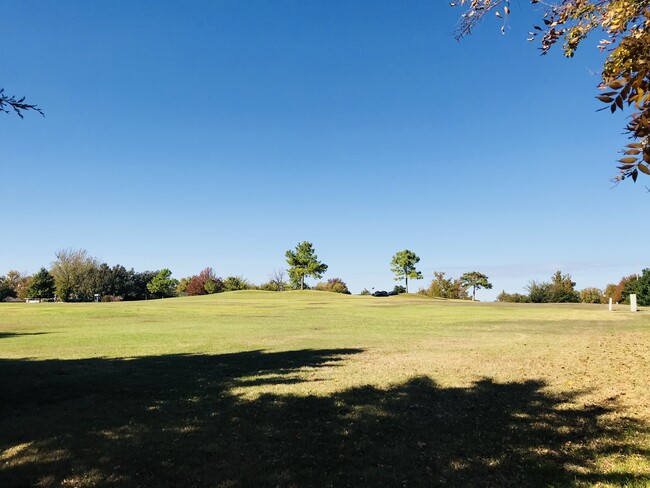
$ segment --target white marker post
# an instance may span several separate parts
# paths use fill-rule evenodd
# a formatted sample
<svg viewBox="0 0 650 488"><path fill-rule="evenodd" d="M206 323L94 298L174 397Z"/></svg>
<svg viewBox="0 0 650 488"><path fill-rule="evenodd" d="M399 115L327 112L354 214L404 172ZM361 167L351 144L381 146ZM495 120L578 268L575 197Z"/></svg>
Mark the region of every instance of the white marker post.
<svg viewBox="0 0 650 488"><path fill-rule="evenodd" d="M609 311L611 312L613 308L612 302L612 298L610 296L609 301Z"/></svg>
<svg viewBox="0 0 650 488"><path fill-rule="evenodd" d="M637 295L635 294L630 294L630 311L633 312L637 312Z"/></svg>

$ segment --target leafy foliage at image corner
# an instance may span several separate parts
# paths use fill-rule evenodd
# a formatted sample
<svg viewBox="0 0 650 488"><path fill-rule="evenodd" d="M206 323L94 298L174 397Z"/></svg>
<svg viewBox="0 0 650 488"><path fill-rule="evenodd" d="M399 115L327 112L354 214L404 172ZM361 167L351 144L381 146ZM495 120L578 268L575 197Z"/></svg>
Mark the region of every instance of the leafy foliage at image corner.
<svg viewBox="0 0 650 488"><path fill-rule="evenodd" d="M623 148L624 157L618 160L619 173L614 179L615 183L630 177L635 182L640 172L650 176L650 2L646 0L562 0L556 3L544 4L545 12L542 19L543 25L534 25L528 41L534 41L541 34L541 55L547 54L554 44L563 39L563 52L566 57L573 57L579 45L596 29L604 35L597 48L606 53L599 88L604 92L596 97L613 113L617 111L632 110L624 130L633 141ZM510 0L458 0L451 6L466 6L455 35L459 40L469 34L489 12L493 12L503 23L501 30L504 34L507 20L510 15ZM530 0L533 5L541 0Z"/></svg>

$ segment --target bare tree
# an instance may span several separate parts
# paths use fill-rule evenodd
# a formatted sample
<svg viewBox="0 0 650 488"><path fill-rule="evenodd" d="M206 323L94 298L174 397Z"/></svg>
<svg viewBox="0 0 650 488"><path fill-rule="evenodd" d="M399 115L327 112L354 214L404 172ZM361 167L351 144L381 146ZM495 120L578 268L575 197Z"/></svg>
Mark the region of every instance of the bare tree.
<svg viewBox="0 0 650 488"><path fill-rule="evenodd" d="M275 269L269 276L269 282L277 286L278 291L284 291L284 287L286 283L285 280L285 269Z"/></svg>

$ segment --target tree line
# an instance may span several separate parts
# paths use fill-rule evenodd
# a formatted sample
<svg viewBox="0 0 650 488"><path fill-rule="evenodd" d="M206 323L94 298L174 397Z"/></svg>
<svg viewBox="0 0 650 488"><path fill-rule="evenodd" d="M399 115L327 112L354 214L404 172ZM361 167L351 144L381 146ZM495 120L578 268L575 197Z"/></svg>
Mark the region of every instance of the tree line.
<svg viewBox="0 0 650 488"><path fill-rule="evenodd" d="M338 277L317 283L311 288L305 280L308 276L319 280L326 272L329 266L319 260L312 243L305 241L284 253L289 268L272 271L267 282L257 285L240 276L219 277L210 266L196 274L176 280L169 269L138 272L120 265L111 266L92 257L84 250L67 249L59 251L49 269L42 267L33 277L13 270L0 277L0 302L9 299L52 299L71 302L134 300L203 295L241 290L254 290L277 291L310 289L346 294L350 294L347 284ZM530 281L527 287L527 294L501 292L496 299L502 302L560 303L565 302L605 303L611 298L615 303L628 302L630 294L636 293L638 305L650 306L650 270L644 269L641 275L633 275L622 278L618 284L609 284L605 289L589 288L577 291L570 275L557 271L549 281ZM452 299L476 299L476 290L493 288L486 275L477 271L466 272L457 278L447 277L445 272L435 271L428 287L419 289L418 293L432 297ZM408 293L409 280L422 280L424 275L417 268L420 258L412 251L406 249L397 253L391 258L390 267L397 281L404 281L404 286L398 285L390 292L376 290L375 295L384 296L391 294ZM365 288L361 295L371 294Z"/></svg>
<svg viewBox="0 0 650 488"><path fill-rule="evenodd" d="M629 304L629 297L632 293L637 295L637 304L644 306L650 305L650 269L645 268L640 275L635 274L621 278L618 284L609 283L604 289L593 287L588 287L579 291L575 289L575 284L569 274L564 274L560 271L555 272L549 281L530 281L526 288L528 292L527 294L501 292L497 297L497 301L503 302L526 303L608 303L610 297L614 303L624 303Z"/></svg>
<svg viewBox="0 0 650 488"><path fill-rule="evenodd" d="M86 250L65 249L56 252L56 259L49 268L42 267L34 276L12 270L0 278L0 301L11 299L34 299L73 302L137 300L211 294L232 291L256 289L270 291L282 291L292 289L305 289L310 287L304 282L305 276L322 277L328 266L319 262L310 243L304 242L297 246L295 251L287 251L288 277L282 269L272 272L267 282L257 285L240 276L220 277L208 266L197 274L179 279L172 278L172 271L166 268L154 271L137 271L118 265L111 266L90 256ZM313 290L350 294L347 284L338 277L313 285Z"/></svg>

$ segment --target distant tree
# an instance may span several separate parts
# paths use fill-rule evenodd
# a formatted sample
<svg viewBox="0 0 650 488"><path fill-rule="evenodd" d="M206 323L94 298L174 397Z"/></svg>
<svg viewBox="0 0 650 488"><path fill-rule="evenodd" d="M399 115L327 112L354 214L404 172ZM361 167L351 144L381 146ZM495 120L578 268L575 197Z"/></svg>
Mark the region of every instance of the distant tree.
<svg viewBox="0 0 650 488"><path fill-rule="evenodd" d="M581 303L592 303L599 304L604 302L604 296L603 291L597 288L589 287L591 288L586 288L580 291L579 295Z"/></svg>
<svg viewBox="0 0 650 488"><path fill-rule="evenodd" d="M128 270L122 265L114 265L110 271L110 290L109 295L121 298L125 300L138 300L145 299L147 294L146 284L155 276L155 272L136 273L133 269Z"/></svg>
<svg viewBox="0 0 650 488"><path fill-rule="evenodd" d="M166 268L159 271L154 277L146 286L149 292L156 297L162 298L175 296L176 288L179 282L175 279L171 278L172 272Z"/></svg>
<svg viewBox="0 0 650 488"><path fill-rule="evenodd" d="M26 102L25 97L17 98L13 95L10 96L6 94L3 88L0 88L0 112L9 113L12 111L21 118L23 118L23 112L31 110L40 113L43 117L44 115L43 111L35 105Z"/></svg>
<svg viewBox="0 0 650 488"><path fill-rule="evenodd" d="M177 294L180 296L186 296L187 294L187 287L191 277L184 277L180 279L176 289Z"/></svg>
<svg viewBox="0 0 650 488"><path fill-rule="evenodd" d="M283 269L278 269L269 275L269 281L260 285L259 289L266 291L283 291L289 287L289 285L285 280L285 273Z"/></svg>
<svg viewBox="0 0 650 488"><path fill-rule="evenodd" d="M580 301L579 293L574 288L576 283L572 281L571 276L568 274L563 275L561 271L557 271L552 277L550 285L551 302L562 303L570 302L571 303L576 303Z"/></svg>
<svg viewBox="0 0 650 488"><path fill-rule="evenodd" d="M472 287L472 301L475 301L475 296L476 290L482 288L486 289L490 289L494 286L488 281L488 277L486 275L476 271L464 273L460 278L461 282L465 288Z"/></svg>
<svg viewBox="0 0 650 488"><path fill-rule="evenodd" d="M624 295L624 290L626 287L627 283L631 281L636 280L638 276L634 274L622 278L616 286L612 294L613 302L618 303L622 303L627 299Z"/></svg>
<svg viewBox="0 0 650 488"><path fill-rule="evenodd" d="M32 278L32 280L26 291L27 298L41 299L42 298L51 298L55 296L56 287L54 277L42 266L39 271Z"/></svg>
<svg viewBox="0 0 650 488"><path fill-rule="evenodd" d="M102 263L91 270L87 279L89 291L92 295L97 294L103 297L107 297L114 296L114 279L111 267L106 263Z"/></svg>
<svg viewBox="0 0 650 488"><path fill-rule="evenodd" d="M318 283L314 288L315 290L332 292L337 293L346 294L350 294L350 292L345 282L344 282L339 278L333 278L325 282Z"/></svg>
<svg viewBox="0 0 650 488"><path fill-rule="evenodd" d="M503 291L497 296L497 301L501 302L518 303L527 303L531 301L528 295L518 294L520 293L514 293L510 294Z"/></svg>
<svg viewBox="0 0 650 488"><path fill-rule="evenodd" d="M440 272L434 271L434 277L431 283L427 289L422 291L425 295L436 298L459 299L467 299L467 294L466 289L459 279L445 278L445 272Z"/></svg>
<svg viewBox="0 0 650 488"><path fill-rule="evenodd" d="M82 301L91 299L93 292L90 282L90 275L97 266L96 260L88 255L87 251L82 249L64 249L56 253L57 260L51 266L50 272L54 277L56 285L56 291L59 298L65 301Z"/></svg>
<svg viewBox="0 0 650 488"><path fill-rule="evenodd" d="M360 292L360 295L365 296L370 295L370 291L365 288Z"/></svg>
<svg viewBox="0 0 650 488"><path fill-rule="evenodd" d="M529 298L531 303L549 303L551 300L551 296L550 283L546 282L540 282L533 280L528 283L527 288Z"/></svg>
<svg viewBox="0 0 650 488"><path fill-rule="evenodd" d="M294 286L300 285L301 291L306 287L304 281L306 276L311 276L317 279L321 278L328 268L326 264L320 262L313 248L313 244L305 241L296 246L295 251L289 250L285 253L289 267L288 271L291 281Z"/></svg>
<svg viewBox="0 0 650 488"><path fill-rule="evenodd" d="M193 275L188 281L186 287L186 292L188 296L194 296L205 295L208 293L205 289L204 284L205 284L203 279L197 275Z"/></svg>
<svg viewBox="0 0 650 488"><path fill-rule="evenodd" d="M17 288L21 280L25 276L17 270L10 270L7 275L3 277L2 282L8 287L15 292L17 292Z"/></svg>
<svg viewBox="0 0 650 488"><path fill-rule="evenodd" d="M205 291L209 294L213 294L223 292L224 288L223 282L220 277L210 278L206 279L204 286Z"/></svg>
<svg viewBox="0 0 650 488"><path fill-rule="evenodd" d="M630 279L625 283L622 294L624 302L629 304L629 294L637 294L637 304L643 306L650 306L650 269L647 268L642 270L642 275L634 275L634 278Z"/></svg>
<svg viewBox="0 0 650 488"><path fill-rule="evenodd" d="M563 274L558 270L552 277L550 282L543 282L531 281L527 287L529 293L530 301L534 303L576 303L580 301L580 295L575 289L575 282L573 282L569 274Z"/></svg>
<svg viewBox="0 0 650 488"><path fill-rule="evenodd" d="M124 300L143 300L148 298L149 292L147 285L155 278L158 272L154 271L135 272L132 267L126 274L127 280L125 284L124 292L123 296Z"/></svg>
<svg viewBox="0 0 650 488"><path fill-rule="evenodd" d="M0 301L4 301L8 298L16 298L16 293L10 283L6 281L6 277L2 276L0 279Z"/></svg>
<svg viewBox="0 0 650 488"><path fill-rule="evenodd" d="M14 297L24 300L27 296L27 289L31 281L32 277L26 274L27 273L22 273L16 270L10 270L5 277L4 282L6 287L7 287L13 291L9 296Z"/></svg>
<svg viewBox="0 0 650 488"><path fill-rule="evenodd" d="M606 286L606 287L604 291L604 301L606 302L611 298L614 303L618 303L621 299L620 292L618 292L618 298L617 295L617 290L618 286L615 284L611 284L611 283ZM621 286L621 290L622 292L622 288Z"/></svg>
<svg viewBox="0 0 650 488"><path fill-rule="evenodd" d="M187 295L192 296L216 293L224 291L223 281L218 277L216 275L210 267L206 267L197 275L192 276L188 281L186 287L186 291Z"/></svg>
<svg viewBox="0 0 650 488"><path fill-rule="evenodd" d="M285 277L285 271L282 269L275 269L269 278L269 283L272 283L277 289L277 291L284 291L286 286Z"/></svg>
<svg viewBox="0 0 650 488"><path fill-rule="evenodd" d="M420 261L420 258L412 251L406 249L396 253L391 260L391 271L396 274L395 280L399 281L399 280L404 279L406 292L408 293L408 280L409 278L418 280L423 278L422 273L416 269L415 265Z"/></svg>
<svg viewBox="0 0 650 488"><path fill-rule="evenodd" d="M232 291L247 290L252 288L253 286L250 282L241 276L229 276L223 280L223 290L227 292Z"/></svg>
<svg viewBox="0 0 650 488"><path fill-rule="evenodd" d="M400 285L395 285L393 291L393 292L397 294L401 294L406 293L406 288Z"/></svg>

